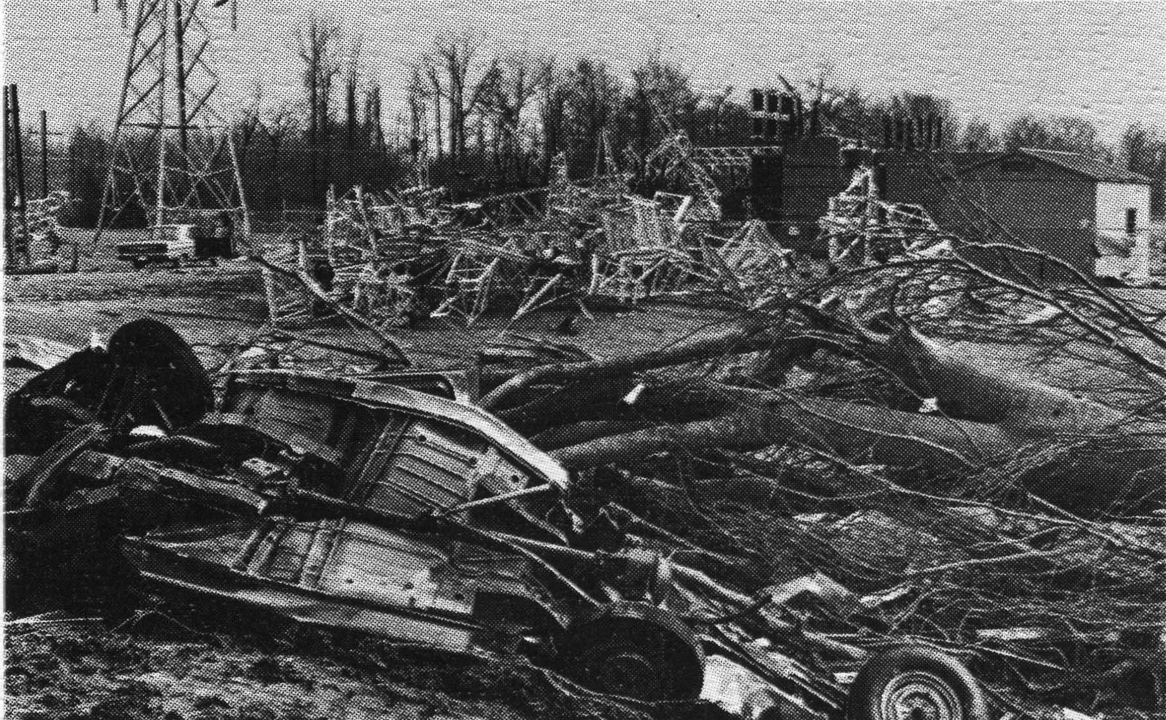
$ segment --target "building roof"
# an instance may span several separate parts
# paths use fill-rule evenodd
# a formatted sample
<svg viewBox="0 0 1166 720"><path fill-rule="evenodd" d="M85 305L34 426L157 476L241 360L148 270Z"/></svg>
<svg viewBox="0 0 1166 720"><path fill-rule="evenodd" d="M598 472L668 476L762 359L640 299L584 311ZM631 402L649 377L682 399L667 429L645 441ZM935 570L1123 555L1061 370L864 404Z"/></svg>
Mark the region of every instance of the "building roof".
<svg viewBox="0 0 1166 720"><path fill-rule="evenodd" d="M1008 154L1004 152L966 151L945 151L941 152L920 150L882 149L874 151L874 156L877 162L890 166L897 165L917 165L927 163L932 156L940 157L943 161L952 163L956 168L961 169L977 165L1003 157Z"/></svg>
<svg viewBox="0 0 1166 720"><path fill-rule="evenodd" d="M1147 184L1152 182L1150 178L1138 173L1094 160L1079 152L1050 150L1031 148L1021 148L1017 152L1057 166L1100 182L1134 183Z"/></svg>

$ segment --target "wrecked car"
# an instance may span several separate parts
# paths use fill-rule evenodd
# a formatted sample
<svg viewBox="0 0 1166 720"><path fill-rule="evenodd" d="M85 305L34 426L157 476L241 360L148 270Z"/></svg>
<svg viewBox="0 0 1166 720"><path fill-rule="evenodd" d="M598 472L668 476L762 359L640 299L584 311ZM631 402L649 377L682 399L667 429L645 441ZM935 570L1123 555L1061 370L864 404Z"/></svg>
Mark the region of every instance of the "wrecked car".
<svg viewBox="0 0 1166 720"><path fill-rule="evenodd" d="M778 642L796 642L797 630L765 609L807 592L835 600L840 592L827 580L787 583L746 595L631 539L610 513L585 522L569 506L575 480L560 464L473 402L473 381L466 375L413 371L342 377L279 369L235 371L216 388L185 341L164 324L140 319L114 332L107 349L86 348L35 377L9 399L6 410L9 471L6 486L10 588L71 579L82 593L119 592L129 585L318 625L424 644L449 652L517 651L588 689L651 707L696 704L722 716L974 720L989 716L982 691L962 663L932 648L898 647L873 655L847 685L778 651Z"/></svg>

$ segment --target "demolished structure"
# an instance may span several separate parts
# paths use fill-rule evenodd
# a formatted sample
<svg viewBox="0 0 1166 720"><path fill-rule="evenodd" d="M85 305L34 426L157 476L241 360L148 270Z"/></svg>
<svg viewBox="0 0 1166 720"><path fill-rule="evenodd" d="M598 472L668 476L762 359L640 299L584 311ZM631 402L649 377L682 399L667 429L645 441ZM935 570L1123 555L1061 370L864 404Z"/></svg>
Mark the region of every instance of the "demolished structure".
<svg viewBox="0 0 1166 720"><path fill-rule="evenodd" d="M54 191L42 198L31 200L16 213L8 212L5 219L6 252L5 256L6 272L55 272L71 260L62 256L62 252L67 250L60 224L60 218L68 209L70 202L69 192Z"/></svg>
<svg viewBox="0 0 1166 720"><path fill-rule="evenodd" d="M941 230L923 207L911 204L884 202L881 196L880 172L874 166L862 166L854 172L850 183L844 191L830 200L826 214L819 221L821 231L819 239L828 243L828 260L834 265L855 265L883 263L893 258L915 258L938 257L951 254L956 237Z"/></svg>
<svg viewBox="0 0 1166 720"><path fill-rule="evenodd" d="M756 236L757 223L727 223L722 220L721 193L703 164L726 160L728 148L696 149L683 131L675 131L645 161L659 165L662 176L681 176L692 188L691 195L657 191L651 198L631 193L628 174L618 171L607 139L604 170L583 183L568 179L564 157L556 158L547 187L480 198L472 202L450 203L443 188L418 187L400 192L373 193L357 187L338 198L331 190L322 232L283 237L266 255L267 262L316 278L316 289L267 271L266 278L272 321L285 324L313 319L321 294L381 325L403 325L418 317L455 316L472 323L489 309L503 309L516 319L551 304L578 304L594 298L631 306L651 297L703 291L724 284L724 272L753 274L740 280L746 285L783 278L789 266L788 253L779 272L769 273L772 263L711 262L703 248L727 242L720 234ZM752 238L748 244L755 249L761 246ZM749 159L749 153L728 160Z"/></svg>

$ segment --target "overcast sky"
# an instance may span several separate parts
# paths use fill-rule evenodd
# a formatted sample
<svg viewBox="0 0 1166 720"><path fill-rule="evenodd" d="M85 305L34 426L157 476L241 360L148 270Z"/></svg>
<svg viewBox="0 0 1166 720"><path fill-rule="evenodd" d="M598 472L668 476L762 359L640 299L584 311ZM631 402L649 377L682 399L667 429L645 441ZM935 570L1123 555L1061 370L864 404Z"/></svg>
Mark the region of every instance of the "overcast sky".
<svg viewBox="0 0 1166 720"><path fill-rule="evenodd" d="M792 0L576 0L331 0L318 3L344 19L352 30L364 33L369 74L382 82L392 103L400 98L408 60L426 49L435 34L448 29L481 28L499 46L554 52L561 57L595 56L608 61L622 76L655 47L690 70L702 88L732 84L740 90L774 81L778 72L792 78L812 78L822 66L833 67L833 80L883 97L899 90L932 91L951 98L960 112L999 122L1023 113L1076 115L1095 121L1110 140L1132 121L1145 120L1166 125L1166 0L1147 2L1072 0L1033 2L966 0L959 2L803 2ZM91 0L6 0L5 77L20 84L24 112L50 111L50 125L61 126L77 118L112 118L129 42L119 25L114 0L102 0L101 14L90 14ZM232 34L225 26L226 7L214 11L222 31L213 59L225 81L218 106L230 111L259 79L272 99L296 92L291 46L294 29L311 7L302 0L239 0L240 29Z"/></svg>

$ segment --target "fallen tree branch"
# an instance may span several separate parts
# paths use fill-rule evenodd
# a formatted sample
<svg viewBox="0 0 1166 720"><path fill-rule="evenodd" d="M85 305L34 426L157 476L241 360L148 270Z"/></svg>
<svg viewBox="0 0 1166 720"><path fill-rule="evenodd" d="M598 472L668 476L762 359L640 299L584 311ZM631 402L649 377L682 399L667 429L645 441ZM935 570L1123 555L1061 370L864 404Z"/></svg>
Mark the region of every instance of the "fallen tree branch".
<svg viewBox="0 0 1166 720"><path fill-rule="evenodd" d="M789 441L836 452L845 457L870 456L874 461L900 465L908 458L925 467L948 470L975 467L988 460L1009 455L1017 448L1016 440L997 426L914 414L877 407L819 398L796 398L783 394L727 388L723 391L750 400L735 411L713 419L670 426L664 425L602 438L553 451L551 455L570 467L583 468L609 464L658 452L716 447L757 448Z"/></svg>
<svg viewBox="0 0 1166 720"><path fill-rule="evenodd" d="M767 333L738 327L716 335L702 337L661 349L591 361L542 365L516 375L483 397L480 404L487 409L496 409L525 386L549 382L596 380L624 375L635 372L725 355L762 349L773 343L773 337Z"/></svg>

